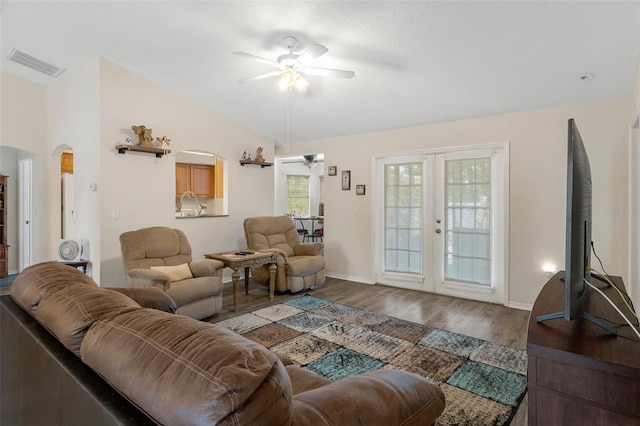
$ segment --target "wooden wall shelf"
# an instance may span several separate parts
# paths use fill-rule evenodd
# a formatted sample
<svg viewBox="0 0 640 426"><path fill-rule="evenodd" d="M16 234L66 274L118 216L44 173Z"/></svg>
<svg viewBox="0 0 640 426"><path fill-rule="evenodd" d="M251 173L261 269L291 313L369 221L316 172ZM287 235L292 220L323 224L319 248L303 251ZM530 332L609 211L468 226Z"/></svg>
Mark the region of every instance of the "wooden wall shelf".
<svg viewBox="0 0 640 426"><path fill-rule="evenodd" d="M150 147L133 146L124 144L116 145L116 148L120 154L124 154L128 151L142 152L154 154L157 158L161 158L162 156L171 152L170 150L165 150L160 148Z"/></svg>
<svg viewBox="0 0 640 426"><path fill-rule="evenodd" d="M267 162L260 162L249 160L240 160L240 165L243 166L248 164L249 165L258 165L262 168L269 167L273 165L273 163Z"/></svg>

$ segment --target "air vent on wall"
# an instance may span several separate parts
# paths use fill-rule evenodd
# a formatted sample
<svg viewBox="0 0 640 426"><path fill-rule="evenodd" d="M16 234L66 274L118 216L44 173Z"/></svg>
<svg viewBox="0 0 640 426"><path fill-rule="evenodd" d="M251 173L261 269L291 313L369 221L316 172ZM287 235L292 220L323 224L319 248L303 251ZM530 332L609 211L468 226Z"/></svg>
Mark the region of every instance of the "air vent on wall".
<svg viewBox="0 0 640 426"><path fill-rule="evenodd" d="M11 51L7 57L10 60L27 67L52 77L57 77L65 71L65 69L52 65L14 48Z"/></svg>

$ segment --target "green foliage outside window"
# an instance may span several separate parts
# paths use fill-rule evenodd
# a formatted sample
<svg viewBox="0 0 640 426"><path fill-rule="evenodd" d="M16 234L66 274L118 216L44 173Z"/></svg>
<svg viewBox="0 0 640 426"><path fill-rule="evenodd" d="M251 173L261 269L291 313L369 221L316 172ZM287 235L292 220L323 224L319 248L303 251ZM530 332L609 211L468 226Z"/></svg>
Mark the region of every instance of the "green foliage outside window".
<svg viewBox="0 0 640 426"><path fill-rule="evenodd" d="M309 206L309 176L287 175L287 213L293 216L309 216L310 207Z"/></svg>

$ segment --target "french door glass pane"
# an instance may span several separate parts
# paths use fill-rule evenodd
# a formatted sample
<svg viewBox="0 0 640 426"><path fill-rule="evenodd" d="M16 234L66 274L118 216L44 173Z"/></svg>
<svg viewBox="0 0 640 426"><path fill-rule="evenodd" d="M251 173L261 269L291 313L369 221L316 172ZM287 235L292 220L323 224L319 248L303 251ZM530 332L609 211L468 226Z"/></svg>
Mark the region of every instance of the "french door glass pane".
<svg viewBox="0 0 640 426"><path fill-rule="evenodd" d="M413 163L385 164L385 198L385 270L395 272L422 274L422 162Z"/></svg>
<svg viewBox="0 0 640 426"><path fill-rule="evenodd" d="M470 283L488 286L491 281L491 158L474 158L470 159L449 160L445 161L445 194L446 206L445 241L445 280Z"/></svg>

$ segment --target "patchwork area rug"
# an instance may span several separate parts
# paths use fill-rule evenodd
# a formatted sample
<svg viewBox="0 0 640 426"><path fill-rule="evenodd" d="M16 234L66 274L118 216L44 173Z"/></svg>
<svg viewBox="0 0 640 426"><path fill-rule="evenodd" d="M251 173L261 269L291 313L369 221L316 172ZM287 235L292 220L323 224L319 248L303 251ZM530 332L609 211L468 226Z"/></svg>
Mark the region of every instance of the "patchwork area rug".
<svg viewBox="0 0 640 426"><path fill-rule="evenodd" d="M437 425L505 425L510 423L526 391L526 351L498 345L479 339L379 314L306 295L299 298L216 323L292 359L301 366L333 380L377 369L400 369L418 374L431 380L440 386L446 396L446 408Z"/></svg>

